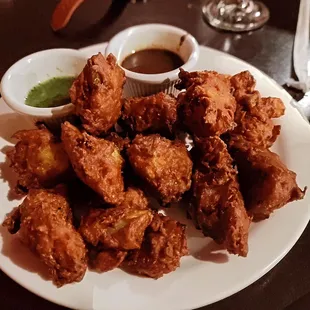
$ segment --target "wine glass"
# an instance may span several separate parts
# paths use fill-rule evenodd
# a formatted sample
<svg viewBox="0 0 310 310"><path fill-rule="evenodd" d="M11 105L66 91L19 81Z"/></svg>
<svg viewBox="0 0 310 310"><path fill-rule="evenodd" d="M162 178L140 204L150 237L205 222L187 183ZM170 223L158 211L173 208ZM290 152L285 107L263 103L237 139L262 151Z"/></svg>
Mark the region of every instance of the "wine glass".
<svg viewBox="0 0 310 310"><path fill-rule="evenodd" d="M270 15L268 9L262 2L249 0L209 0L205 2L202 8L203 14L208 23L214 27L221 29L235 32L250 31L258 28L265 24L268 20Z"/></svg>

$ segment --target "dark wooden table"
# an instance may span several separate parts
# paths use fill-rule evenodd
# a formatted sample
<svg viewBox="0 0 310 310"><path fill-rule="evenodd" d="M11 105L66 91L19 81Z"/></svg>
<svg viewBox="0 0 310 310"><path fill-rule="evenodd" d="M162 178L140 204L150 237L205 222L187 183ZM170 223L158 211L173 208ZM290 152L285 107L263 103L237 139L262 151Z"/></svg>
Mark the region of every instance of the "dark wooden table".
<svg viewBox="0 0 310 310"><path fill-rule="evenodd" d="M134 4L126 1L88 0L78 10L67 28L59 34L55 34L50 30L49 21L57 0L1 0L0 5L0 78L4 74L5 70L18 59L30 53L43 49L59 47L79 48L92 44L106 41L122 29L137 24L155 22L171 24L185 29L194 35L200 44L212 47L234 55L252 64L268 74L282 85L293 75L292 62L292 49L298 13L299 0L264 0L271 12L271 18L268 24L261 29L251 33L239 34L220 32L210 27L203 21L201 13L201 2L197 0L149 0L145 3L141 2ZM309 225L298 242L287 256L270 272L254 284L229 298L204 308L206 310L239 309L256 309L273 310L286 308L291 309L310 309L310 229ZM59 310L64 308L54 305L32 294L21 287L0 272L0 279L1 295L0 308L4 310L12 309L32 309Z"/></svg>

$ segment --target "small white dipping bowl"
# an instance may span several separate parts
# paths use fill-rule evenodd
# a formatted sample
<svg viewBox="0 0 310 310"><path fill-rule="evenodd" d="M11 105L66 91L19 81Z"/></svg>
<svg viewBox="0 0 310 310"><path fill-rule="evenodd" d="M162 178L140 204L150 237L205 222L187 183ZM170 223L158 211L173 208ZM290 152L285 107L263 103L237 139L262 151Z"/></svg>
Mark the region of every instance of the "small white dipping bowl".
<svg viewBox="0 0 310 310"><path fill-rule="evenodd" d="M72 114L74 107L72 103L57 107L47 108L39 108L26 105L25 101L30 90L35 86L54 77L71 76L77 76L83 69L87 60L85 56L79 51L71 49L51 49L38 52L25 57L18 61L10 67L4 75L1 82L1 94L4 100L10 108L19 113L29 116L35 121L43 121L49 125L53 126L58 124Z"/></svg>
<svg viewBox="0 0 310 310"><path fill-rule="evenodd" d="M184 30L173 26L161 24L145 24L128 28L114 36L109 42L106 51L106 56L111 53L117 58L117 61L120 66L125 58L131 54L140 50L154 48L165 49L173 52L179 55L185 64L181 66L184 70L189 71L194 68L198 60L199 54L199 45L194 37ZM126 78L126 83L124 89L124 97L139 96L144 96L156 93L161 91L172 94L177 94L177 91L174 87L178 79L179 69L159 74L144 74L133 72L122 67L125 72Z"/></svg>

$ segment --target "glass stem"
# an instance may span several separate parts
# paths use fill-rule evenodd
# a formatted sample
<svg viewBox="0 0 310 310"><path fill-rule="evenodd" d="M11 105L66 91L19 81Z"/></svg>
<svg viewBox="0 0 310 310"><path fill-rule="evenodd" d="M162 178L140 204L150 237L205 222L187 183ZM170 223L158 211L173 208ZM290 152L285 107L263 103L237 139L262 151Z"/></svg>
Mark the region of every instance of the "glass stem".
<svg viewBox="0 0 310 310"><path fill-rule="evenodd" d="M253 1L251 0L220 0L219 3L221 2L222 4L226 5L230 5L234 4L235 6L236 4L241 8L239 9L249 8L247 7L252 7L253 5Z"/></svg>
<svg viewBox="0 0 310 310"><path fill-rule="evenodd" d="M228 5L231 4L238 4L244 6L250 5L248 4L253 1L251 0L224 0L220 1L223 2L223 3Z"/></svg>
<svg viewBox="0 0 310 310"><path fill-rule="evenodd" d="M242 10L246 10L247 12L251 12L253 10L254 6L254 1L252 0L236 0L234 1L227 1L228 2L237 4L239 9ZM224 1L225 3L226 1L226 0Z"/></svg>
<svg viewBox="0 0 310 310"><path fill-rule="evenodd" d="M238 0L239 3L243 6L247 6L251 3L249 2L252 2L252 0Z"/></svg>
<svg viewBox="0 0 310 310"><path fill-rule="evenodd" d="M252 8L253 6L253 1L251 0L238 0L239 5L241 9Z"/></svg>
<svg viewBox="0 0 310 310"><path fill-rule="evenodd" d="M258 28L265 24L268 21L270 14L268 9L262 2L253 0L209 0L203 7L203 15L206 19L213 27L221 29L226 30L237 32L246 31L250 31Z"/></svg>

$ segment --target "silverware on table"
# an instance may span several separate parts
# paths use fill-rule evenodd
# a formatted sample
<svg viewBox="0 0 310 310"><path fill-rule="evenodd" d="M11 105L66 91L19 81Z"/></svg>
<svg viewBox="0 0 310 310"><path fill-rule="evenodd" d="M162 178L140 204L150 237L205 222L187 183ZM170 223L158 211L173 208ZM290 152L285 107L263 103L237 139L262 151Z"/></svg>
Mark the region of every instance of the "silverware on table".
<svg viewBox="0 0 310 310"><path fill-rule="evenodd" d="M300 3L298 19L297 26L294 43L293 57L293 61L294 69L298 79L298 81L291 79L288 81L287 86L295 88L304 91L304 96L301 100L297 101L293 100L292 103L307 119L310 119L310 54L309 45L310 11L310 0L301 0Z"/></svg>

